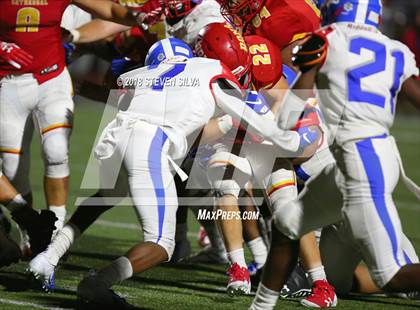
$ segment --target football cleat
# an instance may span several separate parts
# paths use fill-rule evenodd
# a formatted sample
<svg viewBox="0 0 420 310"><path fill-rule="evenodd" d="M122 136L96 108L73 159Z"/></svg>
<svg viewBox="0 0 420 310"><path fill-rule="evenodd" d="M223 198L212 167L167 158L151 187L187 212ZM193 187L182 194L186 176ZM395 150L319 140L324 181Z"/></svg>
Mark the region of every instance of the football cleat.
<svg viewBox="0 0 420 310"><path fill-rule="evenodd" d="M46 210L42 210L39 214L39 212L28 207L26 207L12 213L12 217L20 227L21 229L26 231L29 237L31 246L32 256L35 256L45 250L50 243L53 232L55 229L55 223L57 219L53 211Z"/></svg>
<svg viewBox="0 0 420 310"><path fill-rule="evenodd" d="M309 296L311 293L311 285L310 285L306 274L300 264L297 264L288 279L286 283L283 287L280 293L280 298L301 298Z"/></svg>
<svg viewBox="0 0 420 310"><path fill-rule="evenodd" d="M227 273L229 276L229 281L227 287L227 292L229 296L244 295L250 294L251 290L250 274L247 267L240 267L236 262L228 269Z"/></svg>
<svg viewBox="0 0 420 310"><path fill-rule="evenodd" d="M227 256L226 252L218 249L210 245L193 255L185 260L186 263L195 264L226 264L229 262Z"/></svg>
<svg viewBox="0 0 420 310"><path fill-rule="evenodd" d="M126 300L107 287L103 282L97 279L96 273L91 271L89 275L82 280L79 284L77 290L77 295L81 310L82 309L139 309L134 306L129 304Z"/></svg>
<svg viewBox="0 0 420 310"><path fill-rule="evenodd" d="M44 253L41 253L30 261L29 266L27 270L37 281L41 282L42 288L44 291L49 292L53 291L55 288L55 266L52 264L50 262Z"/></svg>
<svg viewBox="0 0 420 310"><path fill-rule="evenodd" d="M337 303L337 297L335 293L335 289L325 280L318 280L313 283L311 295L301 301L301 305L306 307L321 308L329 308L336 307Z"/></svg>

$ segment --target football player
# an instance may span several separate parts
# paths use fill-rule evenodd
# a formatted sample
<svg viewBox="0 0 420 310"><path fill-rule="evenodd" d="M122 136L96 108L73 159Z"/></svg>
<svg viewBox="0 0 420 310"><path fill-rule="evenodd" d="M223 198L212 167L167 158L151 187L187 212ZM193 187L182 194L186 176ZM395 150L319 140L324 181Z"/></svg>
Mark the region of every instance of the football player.
<svg viewBox="0 0 420 310"><path fill-rule="evenodd" d="M253 86L264 93L271 105L263 104L258 106L258 111L267 113L271 109L275 111L280 109L283 114L288 113L283 118L289 121L290 115L288 111L280 108L284 93L282 83L282 69L281 55L279 49L267 39L255 35L242 38L240 34L224 23L209 24L203 29L197 42L197 54L212 58L220 59L229 66L232 71L240 71L238 59L246 59L246 46L242 45L244 49L240 57L232 54L229 47L235 40L242 44L246 41L249 45L249 52L252 56L251 66L248 70L242 69ZM240 147L236 154L231 154L226 146L222 147L218 144L216 153L209 159L209 176L220 195L219 202L219 208L230 211L239 211L237 200L240 191L250 179L252 174L265 177L261 164L255 164L255 151L246 146ZM332 156L328 150L328 145L325 141L318 151L316 157L301 165L296 164L294 168L298 178L291 176L287 179L279 179L279 176L271 177L266 185L268 197L272 200L274 211L285 208L289 205L293 208L290 201L298 198L293 195L286 197L290 191L288 187L297 187L296 182L285 182L289 179L298 179L302 185L312 176L316 176L325 167L334 163ZM248 293L250 288L249 275L246 266L242 243L242 224L240 220L219 220L229 257L232 264L228 272L230 278L227 289L229 294L242 293ZM300 247L302 261L315 287L319 284L324 285L326 291L335 296L333 288L327 283L319 252L313 233L302 238ZM265 262L266 252L265 246L262 239L251 240L251 252L260 264L257 268L261 269ZM241 173L232 179L219 172L228 169L229 165L233 165ZM225 126L231 120L228 116L224 116L219 119L219 127L226 132L232 126ZM263 243L253 252L253 244L259 241ZM265 162L269 165L274 163L259 157L259 162ZM266 154L271 154L273 150L266 147ZM240 153L245 154L247 159L239 157ZM275 186L283 182L289 186ZM283 124L286 128L291 125Z"/></svg>
<svg viewBox="0 0 420 310"><path fill-rule="evenodd" d="M382 5L379 0L323 1L324 20L329 26L312 35L310 39L296 49L294 63L300 67L303 74L298 83L311 90L315 84L315 78L319 77L317 87L322 88L325 81L331 90L320 92L321 106L330 128L336 129L334 149L338 166L339 187L344 196L343 222L324 230L321 236L321 251L329 279L339 292L346 293L351 287L355 268L361 260L365 262L376 285L386 291L397 292L419 291L419 264L414 264L412 246L405 240L392 196L400 171L404 179L418 195L418 188L406 179L396 145L389 133L395 114L396 97L401 90L419 106L419 83L415 78L418 74L413 55L406 46L383 35L377 28L380 22ZM272 309L275 305L279 291L284 281L293 259L281 259L277 256L277 267L269 262L251 309ZM280 234L276 234L283 246L277 248L289 253L295 252L294 245ZM269 255L268 262L274 261L275 254L273 248ZM320 214L328 214L335 210L319 209ZM284 233L288 230L286 223L280 230ZM325 304L332 305L334 300L326 300Z"/></svg>
<svg viewBox="0 0 420 310"><path fill-rule="evenodd" d="M144 19L121 6L108 1L85 0L41 1L2 1L0 7L3 13L0 18L1 31L0 36L0 77L1 81L0 100L0 155L3 161L3 172L30 205L32 204L31 191L29 180L30 143L34 126L39 131L45 168L44 189L48 208L58 217L55 226L59 230L64 222L69 178L68 155L68 144L72 126L73 107L71 81L65 65L60 26L61 18L66 7L72 3L104 18L129 25L136 25Z"/></svg>
<svg viewBox="0 0 420 310"><path fill-rule="evenodd" d="M304 38L307 34L317 30L320 26L320 12L313 0L216 0L220 3L222 15L229 21L243 29L244 32L258 35L267 38L276 45L282 51L283 57L283 61L286 65L291 66L291 51L298 41Z"/></svg>
<svg viewBox="0 0 420 310"><path fill-rule="evenodd" d="M116 119L108 125L96 147L95 153L101 164L101 189L98 194L85 202L86 207L80 207L69 222L56 236L46 251L40 254L30 262L30 271L37 277L50 281L58 262L79 234L87 228L86 224L88 220L84 215L91 216L92 202L107 205L107 198L122 197L129 191L133 199L144 232L144 242L138 244L107 267L83 279L78 288L78 296L87 303L96 307L118 308L125 304L124 300L116 295L109 287L129 278L135 273L141 272L170 259L174 249L175 223L175 216L177 208L177 195L171 172L171 162L169 158L183 158L187 152L187 137L203 127L214 114L216 106L249 124L254 134L262 136L269 135L271 140L282 149L297 153L304 149L307 143L298 132L279 130L274 121L268 122L244 104L248 94L242 92L235 76L219 61L200 58L192 58L192 52L187 44L177 39L166 39L156 43L151 49L146 59L147 67L131 71L119 77L125 86L137 81L134 87L126 86L127 91L119 101L120 110ZM193 87L177 83L189 78L199 78L200 83ZM173 82L173 83L162 82L162 75ZM139 81L156 81L150 85ZM145 106L144 102L153 102L155 104ZM121 163L125 169L119 172ZM144 147L138 148L140 142Z"/></svg>

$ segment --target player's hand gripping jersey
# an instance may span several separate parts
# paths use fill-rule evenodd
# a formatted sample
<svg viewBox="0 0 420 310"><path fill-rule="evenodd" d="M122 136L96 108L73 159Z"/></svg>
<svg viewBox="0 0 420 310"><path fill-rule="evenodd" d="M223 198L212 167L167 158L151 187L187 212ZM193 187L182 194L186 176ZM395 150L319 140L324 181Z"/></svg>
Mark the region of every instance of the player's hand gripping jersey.
<svg viewBox="0 0 420 310"><path fill-rule="evenodd" d="M323 31L329 43L327 57L319 72L327 79L329 91L321 91L320 95L323 109L329 124L338 125L337 142L342 143L351 140L388 134L394 120L396 109L397 96L404 81L413 76L419 75L414 56L406 46L399 42L391 39L382 34L374 27L349 23L335 23ZM320 81L326 81L321 76ZM326 85L317 85L321 88Z"/></svg>
<svg viewBox="0 0 420 310"><path fill-rule="evenodd" d="M23 4L26 1L9 0L5 0L0 2L0 41L14 43L34 57L34 61L23 70L18 70L7 62L0 62L0 78L10 74L33 73L35 78L41 83L59 75L63 70L65 66L64 51L61 40L61 30L60 26L62 14L71 1L67 0L54 1L44 0L32 1L33 5Z"/></svg>

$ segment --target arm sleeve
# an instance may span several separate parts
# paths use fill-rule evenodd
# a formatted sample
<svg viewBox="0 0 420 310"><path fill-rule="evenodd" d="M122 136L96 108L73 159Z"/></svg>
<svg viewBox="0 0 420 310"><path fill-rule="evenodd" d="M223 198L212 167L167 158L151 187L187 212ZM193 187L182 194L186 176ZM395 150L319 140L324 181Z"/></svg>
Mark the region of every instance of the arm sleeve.
<svg viewBox="0 0 420 310"><path fill-rule="evenodd" d="M261 136L277 145L285 153L284 156L291 156L297 153L299 149L300 138L297 132L291 131L284 131L277 126L276 122L262 117L245 104L242 97L242 92L237 86L226 79L220 78L213 81L212 85L212 89L216 104L226 113L238 120L242 120L246 122L251 133Z"/></svg>

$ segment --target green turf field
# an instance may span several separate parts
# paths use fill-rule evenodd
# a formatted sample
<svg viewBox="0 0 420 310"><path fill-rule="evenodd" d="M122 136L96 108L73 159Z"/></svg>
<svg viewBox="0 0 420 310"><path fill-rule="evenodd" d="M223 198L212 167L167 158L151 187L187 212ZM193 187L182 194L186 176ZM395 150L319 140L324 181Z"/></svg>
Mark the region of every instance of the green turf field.
<svg viewBox="0 0 420 310"><path fill-rule="evenodd" d="M0 270L0 309L66 309L75 307L75 290L80 279L92 268L100 268L125 252L131 245L140 240L140 230L136 227L137 222L131 207L118 207L103 216L98 223L88 230L71 251L71 256L61 265L56 277L58 292L47 294L31 289L24 273L26 262ZM224 291L226 282L225 266L195 265L166 265L140 275L116 287L116 291L125 296L130 303L149 309L247 309L253 297L229 298ZM101 117L103 105L80 100L76 110L75 125L72 139L71 158L72 172L70 205L72 210L76 197L85 197L93 191L79 190L81 181ZM413 116L400 117L397 121L394 130L408 174L420 184L420 170L419 166L420 154L420 115L415 111ZM395 198L398 203L405 231L420 253L420 205L406 189L399 185ZM420 303L398 299L371 297L356 297L350 300L339 300L339 309L420 309ZM31 174L36 206L41 209L44 205L42 190L42 164L39 158L39 148L34 144L32 155L33 160ZM300 307L297 300L279 301L277 309L296 309ZM195 250L199 249L195 237L198 228L191 216L191 230L190 238Z"/></svg>

